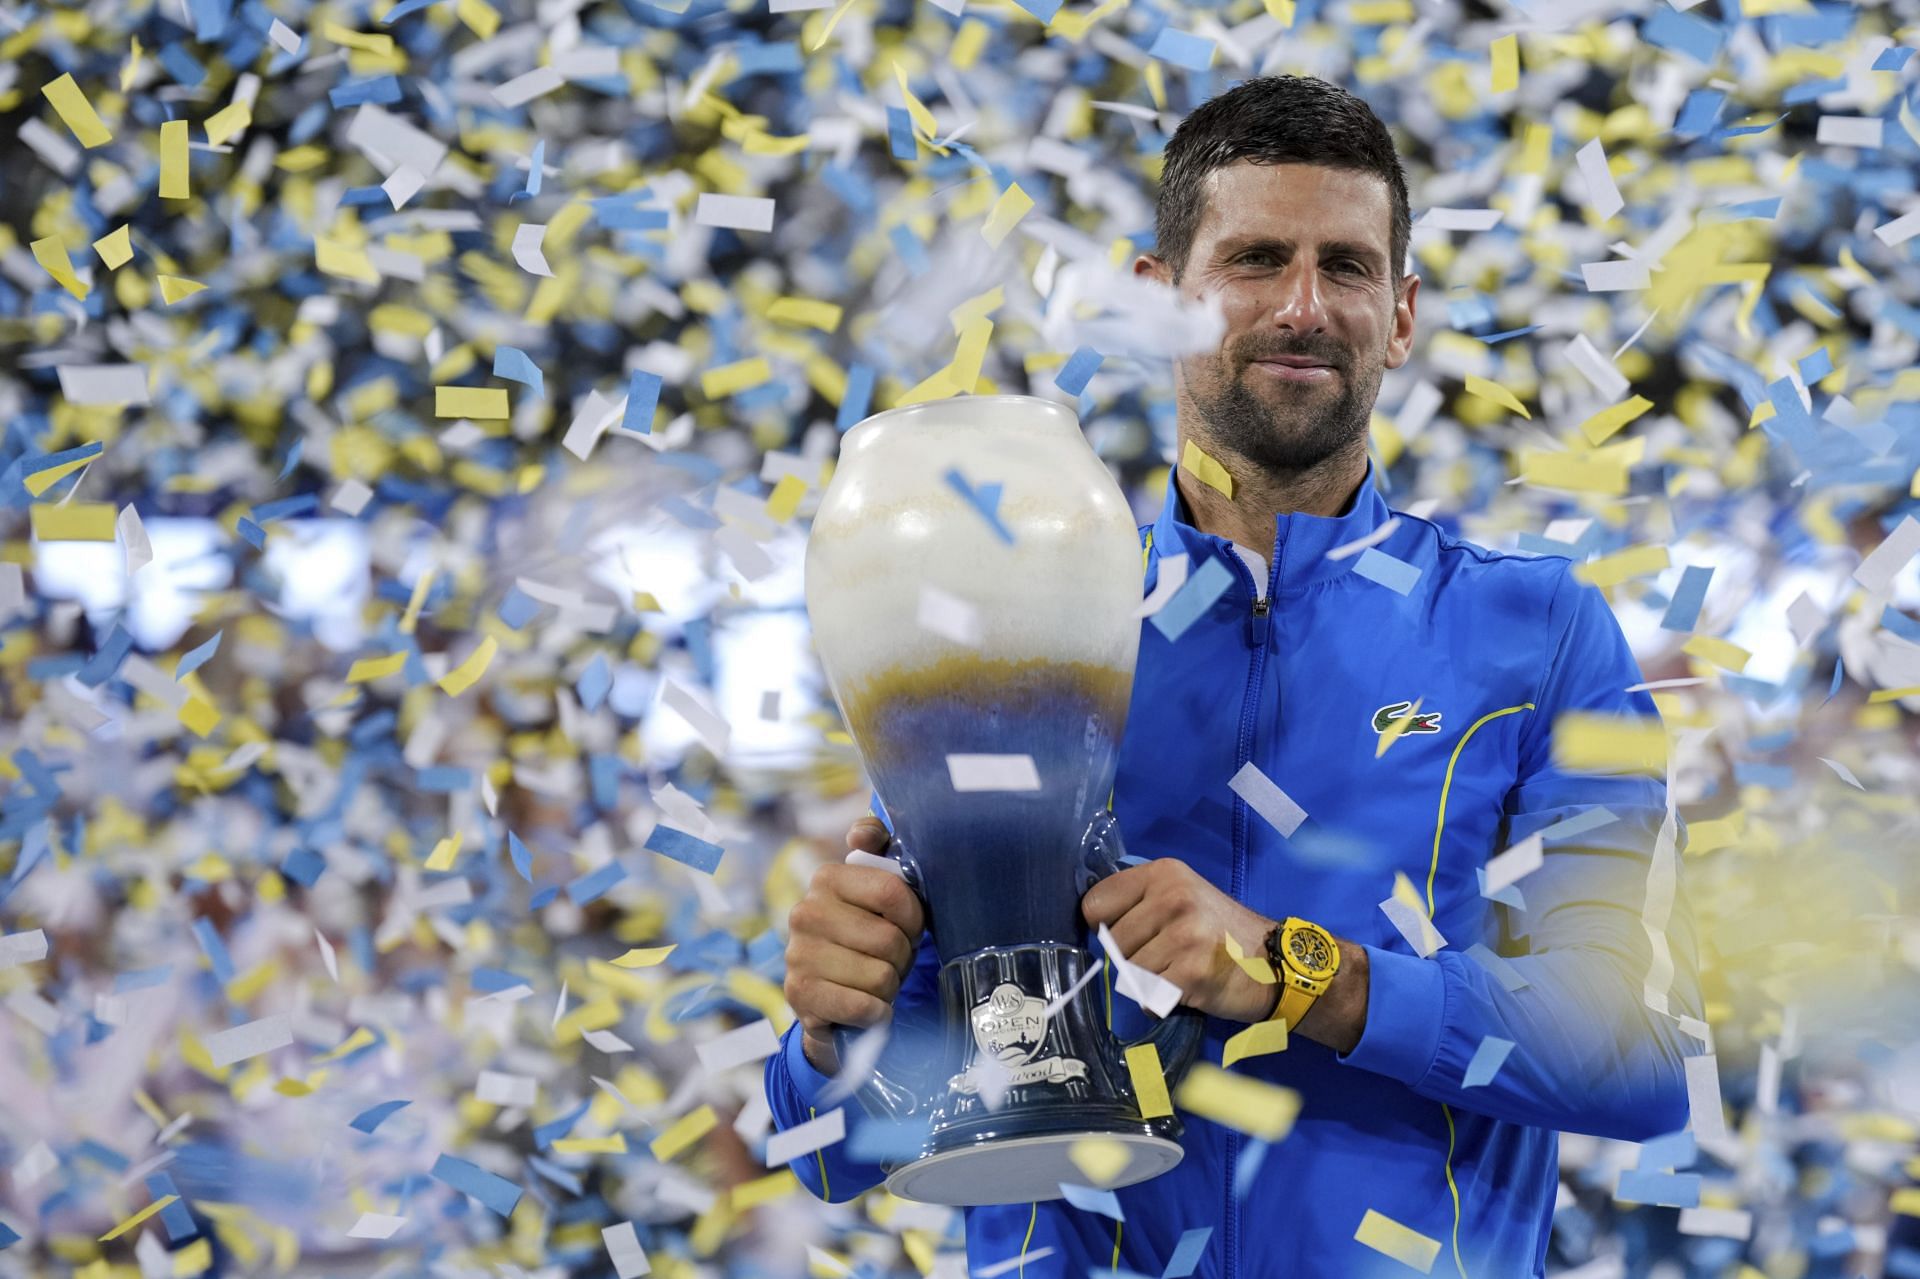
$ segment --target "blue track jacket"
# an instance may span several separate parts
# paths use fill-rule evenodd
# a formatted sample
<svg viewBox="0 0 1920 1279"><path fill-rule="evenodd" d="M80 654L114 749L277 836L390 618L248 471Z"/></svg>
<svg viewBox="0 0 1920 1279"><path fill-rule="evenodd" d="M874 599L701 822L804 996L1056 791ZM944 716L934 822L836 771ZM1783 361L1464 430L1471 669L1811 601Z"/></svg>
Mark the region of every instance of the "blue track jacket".
<svg viewBox="0 0 1920 1279"><path fill-rule="evenodd" d="M1234 582L1175 642L1145 622L1112 803L1131 856L1182 858L1223 891L1272 919L1298 914L1369 950L1368 1024L1346 1056L1297 1035L1283 1052L1240 1061L1233 1070L1298 1091L1303 1105L1289 1134L1272 1146L1186 1113L1183 1162L1161 1178L1117 1191L1124 1223L1058 1201L967 1209L967 1252L972 1270L1051 1248L1008 1275L1076 1279L1111 1268L1158 1277L1185 1230L1213 1228L1195 1273L1207 1279L1404 1276L1414 1272L1354 1239L1370 1209L1439 1244L1429 1274L1494 1279L1543 1275L1556 1194L1558 1129L1640 1141L1687 1126L1683 1054L1703 1050L1675 1018L1700 1016L1695 938L1682 893L1664 930L1673 961L1668 1016L1649 1009L1644 994L1654 951L1642 914L1667 798L1658 778L1569 774L1553 763L1554 718L1567 711L1657 716L1633 656L1603 596L1574 578L1570 561L1489 552L1404 513L1376 547L1419 571L1404 595L1329 554L1396 519L1375 487L1373 468L1343 516L1278 515L1264 588L1227 539L1197 531L1172 476L1161 515L1142 531L1148 591L1164 555L1221 560ZM797 1022L766 1066L766 1093L779 1128L807 1121L827 1080L804 1059ZM1477 872L1490 857L1535 833L1586 814L1588 830L1547 841L1544 862L1497 902L1482 896ZM842 1202L877 1184L884 1172L833 1146L789 1165L815 1195ZM1290 839L1263 821L1227 784L1251 760L1309 814ZM1421 959L1381 910L1399 870L1417 887L1447 946ZM896 1019L929 1017L937 967L929 938L895 1005ZM1377 715L1415 700L1432 731L1406 731L1377 759ZM1490 1082L1464 1087L1466 1067L1489 1035L1515 1045ZM1132 1039L1150 1017L1126 997L1110 997L1114 1032ZM1236 1024L1210 1017L1202 1056L1217 1065Z"/></svg>

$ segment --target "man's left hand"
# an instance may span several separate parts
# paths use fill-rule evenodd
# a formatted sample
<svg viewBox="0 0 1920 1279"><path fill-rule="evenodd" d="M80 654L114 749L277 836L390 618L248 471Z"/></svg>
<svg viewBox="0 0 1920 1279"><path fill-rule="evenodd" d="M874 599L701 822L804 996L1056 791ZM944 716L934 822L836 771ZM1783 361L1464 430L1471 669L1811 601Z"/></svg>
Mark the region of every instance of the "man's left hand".
<svg viewBox="0 0 1920 1279"><path fill-rule="evenodd" d="M1222 938L1230 933L1248 955L1265 958L1264 940L1275 924L1221 892L1184 861L1169 857L1126 868L1094 885L1082 898L1082 914L1091 926L1107 923L1122 953L1132 962L1163 977L1183 990L1181 1003L1218 1017L1249 1023L1266 1019L1274 1009L1278 994L1276 985L1263 984L1245 972L1226 952Z"/></svg>

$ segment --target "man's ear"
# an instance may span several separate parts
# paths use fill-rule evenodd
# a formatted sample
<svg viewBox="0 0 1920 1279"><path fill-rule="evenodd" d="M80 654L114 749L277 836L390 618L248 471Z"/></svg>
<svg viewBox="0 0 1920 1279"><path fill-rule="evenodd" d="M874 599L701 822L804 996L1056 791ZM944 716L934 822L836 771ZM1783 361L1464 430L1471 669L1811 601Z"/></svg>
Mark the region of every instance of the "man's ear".
<svg viewBox="0 0 1920 1279"><path fill-rule="evenodd" d="M1156 255L1151 253L1137 255L1132 265L1133 274L1137 277L1148 277L1172 288L1175 283L1172 271L1166 263Z"/></svg>
<svg viewBox="0 0 1920 1279"><path fill-rule="evenodd" d="M1398 369L1410 358L1415 329L1416 300L1421 277L1411 273L1406 276L1403 288L1395 304L1392 334L1390 338L1385 367L1391 369Z"/></svg>

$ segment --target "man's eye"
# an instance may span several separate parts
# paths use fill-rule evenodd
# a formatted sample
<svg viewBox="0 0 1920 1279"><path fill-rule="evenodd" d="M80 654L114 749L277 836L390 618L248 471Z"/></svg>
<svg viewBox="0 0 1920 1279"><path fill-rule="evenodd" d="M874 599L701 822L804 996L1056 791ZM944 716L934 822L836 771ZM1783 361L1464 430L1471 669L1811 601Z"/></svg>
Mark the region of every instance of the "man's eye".
<svg viewBox="0 0 1920 1279"><path fill-rule="evenodd" d="M1265 251L1253 251L1242 255L1241 260L1244 263L1269 262L1273 260L1273 255Z"/></svg>
<svg viewBox="0 0 1920 1279"><path fill-rule="evenodd" d="M1334 260L1330 265L1344 272L1357 272L1363 269L1357 261L1343 258Z"/></svg>

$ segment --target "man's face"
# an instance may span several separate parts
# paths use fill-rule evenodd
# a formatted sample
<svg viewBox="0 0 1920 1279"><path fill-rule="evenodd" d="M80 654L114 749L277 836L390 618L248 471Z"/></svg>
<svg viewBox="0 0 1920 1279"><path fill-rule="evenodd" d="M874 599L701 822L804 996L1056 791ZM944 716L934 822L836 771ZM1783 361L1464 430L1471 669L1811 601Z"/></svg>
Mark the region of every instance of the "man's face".
<svg viewBox="0 0 1920 1279"><path fill-rule="evenodd" d="M1409 278L1397 296L1394 285L1400 266L1390 260L1391 199L1386 182L1374 175L1305 164L1260 165L1242 161L1210 173L1205 208L1178 290L1188 299L1218 297L1228 325L1219 352L1176 361L1176 394L1208 424L1213 439L1269 471L1299 473L1365 438L1384 369L1402 366L1411 349L1418 278ZM1134 272L1174 283L1165 263L1150 254L1136 260Z"/></svg>

